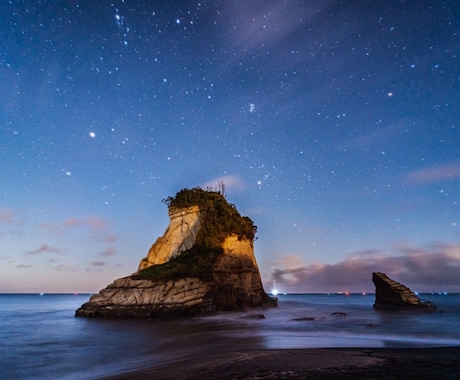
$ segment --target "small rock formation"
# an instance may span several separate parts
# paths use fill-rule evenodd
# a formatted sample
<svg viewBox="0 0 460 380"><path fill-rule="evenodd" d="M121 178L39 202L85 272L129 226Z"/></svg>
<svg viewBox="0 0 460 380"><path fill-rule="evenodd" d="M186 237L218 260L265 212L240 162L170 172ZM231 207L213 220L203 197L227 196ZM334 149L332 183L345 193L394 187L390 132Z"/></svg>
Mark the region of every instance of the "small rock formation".
<svg viewBox="0 0 460 380"><path fill-rule="evenodd" d="M241 311L253 308L277 306L277 300L265 293L254 254L253 243L256 228L249 218L240 216L235 207L229 204L219 192L210 191L197 188L191 190L185 189L164 201L168 206L170 222L163 236L157 239L133 275L118 279L94 296L76 311L76 316L91 317L158 318L205 315L221 311Z"/></svg>
<svg viewBox="0 0 460 380"><path fill-rule="evenodd" d="M346 317L347 315L347 313L343 312L333 312L329 315L337 317Z"/></svg>
<svg viewBox="0 0 460 380"><path fill-rule="evenodd" d="M374 272L373 275L372 280L375 286L376 292L376 299L373 308L379 310L393 309L404 310L421 310L432 311L436 310L436 305L429 301L423 301L407 287L389 278L386 274L379 272Z"/></svg>
<svg viewBox="0 0 460 380"><path fill-rule="evenodd" d="M293 321L313 321L316 319L313 317L299 317L301 318L295 318L291 320Z"/></svg>

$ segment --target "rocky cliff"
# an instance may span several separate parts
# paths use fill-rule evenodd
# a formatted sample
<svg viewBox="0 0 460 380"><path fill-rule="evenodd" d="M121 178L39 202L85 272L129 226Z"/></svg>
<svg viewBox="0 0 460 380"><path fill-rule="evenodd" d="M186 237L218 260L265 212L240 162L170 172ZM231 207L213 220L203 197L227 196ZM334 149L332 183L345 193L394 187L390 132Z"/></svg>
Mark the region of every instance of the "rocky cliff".
<svg viewBox="0 0 460 380"><path fill-rule="evenodd" d="M386 274L379 272L374 272L373 275L372 280L375 286L376 292L375 291L376 298L374 306L374 309L397 309L420 310L435 310L437 306L433 303L428 301L423 301L407 287L389 278Z"/></svg>
<svg viewBox="0 0 460 380"><path fill-rule="evenodd" d="M158 238L149 251L146 258L142 259L137 270L145 269L153 265L162 264L179 255L193 246L202 223L202 215L197 205L179 209L171 208L168 210L170 222L163 236Z"/></svg>
<svg viewBox="0 0 460 380"><path fill-rule="evenodd" d="M260 307L276 306L276 300L269 297L264 291L254 253L253 242L256 228L248 217L241 217L234 206L227 203L224 197L217 192L194 189L184 189L173 197L167 199L170 221L169 225L162 237L158 238L140 264L137 272L130 276L118 279L94 296L76 311L76 316L97 317L132 317L155 318L204 315L222 311L239 311Z"/></svg>

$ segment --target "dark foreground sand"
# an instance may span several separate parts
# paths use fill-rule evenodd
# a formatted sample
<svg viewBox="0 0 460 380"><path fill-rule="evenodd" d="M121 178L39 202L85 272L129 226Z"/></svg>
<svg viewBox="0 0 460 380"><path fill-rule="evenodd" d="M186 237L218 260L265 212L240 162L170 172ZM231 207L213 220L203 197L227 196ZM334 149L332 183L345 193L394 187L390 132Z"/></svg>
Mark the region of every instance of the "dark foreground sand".
<svg viewBox="0 0 460 380"><path fill-rule="evenodd" d="M265 350L242 352L237 352L196 358L123 374L106 378L111 380L146 379L183 380L198 379L202 380L219 379L225 380L236 379L249 379L253 380L274 379L332 379L336 380L351 379L460 379L460 347L439 347L437 348L390 348L360 349L354 348L322 349Z"/></svg>

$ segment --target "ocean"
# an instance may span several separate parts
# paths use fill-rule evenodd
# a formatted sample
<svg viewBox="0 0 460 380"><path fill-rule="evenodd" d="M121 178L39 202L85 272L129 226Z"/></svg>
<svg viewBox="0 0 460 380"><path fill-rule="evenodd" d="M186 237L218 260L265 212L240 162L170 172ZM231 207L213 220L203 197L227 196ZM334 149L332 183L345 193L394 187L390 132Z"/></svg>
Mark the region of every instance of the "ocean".
<svg viewBox="0 0 460 380"><path fill-rule="evenodd" d="M180 320L159 321L139 320L91 319L74 317L75 310L89 299L89 295L47 294L0 294L0 379L92 379L169 362L211 354L225 353L233 350L344 347L406 347L429 346L460 346L460 294L451 294L423 294L420 298L432 301L438 305L438 312L382 312L373 310L374 294L329 294L279 295L279 308L252 311L245 313L225 313L214 316Z"/></svg>

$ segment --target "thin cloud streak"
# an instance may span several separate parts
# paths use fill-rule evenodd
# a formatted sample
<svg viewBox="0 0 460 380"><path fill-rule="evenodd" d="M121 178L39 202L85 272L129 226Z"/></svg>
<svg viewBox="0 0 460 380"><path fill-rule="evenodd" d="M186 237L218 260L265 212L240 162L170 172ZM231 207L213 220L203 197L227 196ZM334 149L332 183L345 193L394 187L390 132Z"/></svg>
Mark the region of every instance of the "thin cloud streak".
<svg viewBox="0 0 460 380"><path fill-rule="evenodd" d="M39 248L36 249L31 251L27 251L25 255L39 255L45 253L55 253L61 255L65 254L65 252L60 249L53 247L52 247L47 244L41 244Z"/></svg>
<svg viewBox="0 0 460 380"><path fill-rule="evenodd" d="M114 247L110 247L106 248L102 253L99 254L102 256L106 256L106 257L115 255L115 251L116 252Z"/></svg>
<svg viewBox="0 0 460 380"><path fill-rule="evenodd" d="M96 215L91 215L84 217L71 217L58 224L47 222L40 223L38 226L43 229L53 232L57 234L62 234L70 230L75 228L86 227L93 233L100 233L104 231L109 227L110 223L109 221L100 217ZM112 239L114 237L110 235Z"/></svg>
<svg viewBox="0 0 460 380"><path fill-rule="evenodd" d="M108 234L110 235L91 236L90 239L96 241L104 242L109 243L114 243L118 241L119 239L119 237L117 235L113 234Z"/></svg>
<svg viewBox="0 0 460 380"><path fill-rule="evenodd" d="M28 264L21 264L17 266L16 267L16 268L21 269L26 269L32 267L32 265Z"/></svg>
<svg viewBox="0 0 460 380"><path fill-rule="evenodd" d="M105 266L106 264L105 262L99 261L92 261L90 264L93 266Z"/></svg>
<svg viewBox="0 0 460 380"><path fill-rule="evenodd" d="M415 171L412 172L406 175L403 182L409 185L417 185L435 183L460 178L460 162L456 162L443 164L444 165L433 166Z"/></svg>
<svg viewBox="0 0 460 380"><path fill-rule="evenodd" d="M9 224L13 223L17 213L13 211L8 209L3 209L5 210L0 210L0 222L4 223Z"/></svg>
<svg viewBox="0 0 460 380"><path fill-rule="evenodd" d="M94 232L98 232L105 229L110 225L108 221L97 216L90 216L83 218L69 218L63 222L63 226L68 228L81 227L88 227Z"/></svg>

